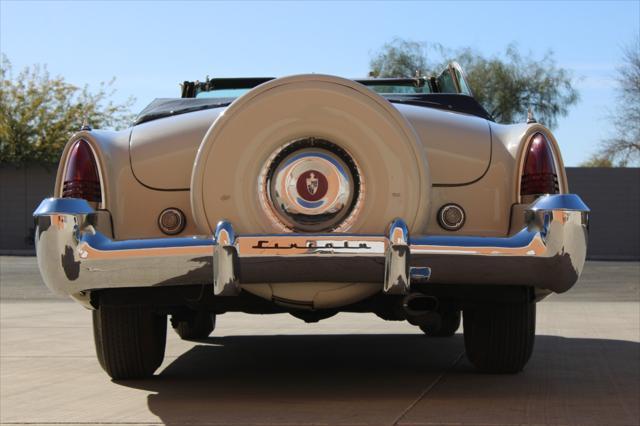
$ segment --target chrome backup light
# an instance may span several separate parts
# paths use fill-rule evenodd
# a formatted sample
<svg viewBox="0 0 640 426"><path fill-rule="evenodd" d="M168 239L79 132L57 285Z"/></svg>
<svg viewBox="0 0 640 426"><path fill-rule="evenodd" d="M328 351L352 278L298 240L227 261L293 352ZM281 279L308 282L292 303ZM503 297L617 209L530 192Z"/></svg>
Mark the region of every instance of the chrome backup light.
<svg viewBox="0 0 640 426"><path fill-rule="evenodd" d="M464 224L466 215L462 207L456 204L450 203L452 204L447 204L441 207L438 213L438 221L441 227L447 230L452 231L456 231L460 229Z"/></svg>
<svg viewBox="0 0 640 426"><path fill-rule="evenodd" d="M167 208L161 212L158 218L158 225L162 232L168 235L175 235L181 232L184 228L186 224L186 219L184 213L180 210L176 208Z"/></svg>

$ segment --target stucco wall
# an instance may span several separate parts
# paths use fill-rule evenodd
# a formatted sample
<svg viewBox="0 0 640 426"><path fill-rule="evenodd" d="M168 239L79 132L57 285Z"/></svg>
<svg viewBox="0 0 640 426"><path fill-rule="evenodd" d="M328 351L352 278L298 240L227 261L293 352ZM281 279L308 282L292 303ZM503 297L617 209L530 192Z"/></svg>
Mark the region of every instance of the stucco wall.
<svg viewBox="0 0 640 426"><path fill-rule="evenodd" d="M640 168L567 168L570 191L580 195L587 205L591 208L588 258L593 259L630 260L640 260Z"/></svg>
<svg viewBox="0 0 640 426"><path fill-rule="evenodd" d="M48 169L41 166L31 166L20 168L7 165L0 165L0 254L26 254L33 253L34 248L33 239L33 220L31 215L42 199L52 195L56 170L55 165Z"/></svg>
<svg viewBox="0 0 640 426"><path fill-rule="evenodd" d="M591 208L591 225L588 257L592 259L603 259L620 260L627 259L640 260L640 168L622 168L618 169L600 168L567 168L570 190L580 195ZM48 170L40 166L33 166L18 169L12 166L0 165L0 254L33 254L33 222L31 214L42 199L52 194L55 177L55 169Z"/></svg>

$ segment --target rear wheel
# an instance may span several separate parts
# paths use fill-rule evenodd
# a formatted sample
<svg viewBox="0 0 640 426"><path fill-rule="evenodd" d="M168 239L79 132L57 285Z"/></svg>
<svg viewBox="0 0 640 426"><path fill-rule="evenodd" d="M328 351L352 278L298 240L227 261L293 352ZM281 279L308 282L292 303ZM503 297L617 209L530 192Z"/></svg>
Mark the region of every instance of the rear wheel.
<svg viewBox="0 0 640 426"><path fill-rule="evenodd" d="M449 310L444 312L440 316L441 320L439 326L420 326L420 328L428 337L449 337L454 335L460 326L461 318L461 314L459 310Z"/></svg>
<svg viewBox="0 0 640 426"><path fill-rule="evenodd" d="M93 311L93 323L94 339L98 361L110 377L114 379L134 379L152 376L155 370L161 365L164 356L166 341L166 315L159 315L153 312L150 306L140 305L127 306L111 305L101 305L98 310Z"/></svg>
<svg viewBox="0 0 640 426"><path fill-rule="evenodd" d="M535 319L536 309L535 302L522 302L518 303L504 303L468 308L464 310L464 334L466 353L468 358L473 365L481 371L491 373L516 373L522 370L528 361L532 353L535 336Z"/></svg>
<svg viewBox="0 0 640 426"><path fill-rule="evenodd" d="M173 328L182 340L197 339L202 339L208 337L215 328L215 314L203 311L199 311L185 316L175 316L171 318L171 323Z"/></svg>

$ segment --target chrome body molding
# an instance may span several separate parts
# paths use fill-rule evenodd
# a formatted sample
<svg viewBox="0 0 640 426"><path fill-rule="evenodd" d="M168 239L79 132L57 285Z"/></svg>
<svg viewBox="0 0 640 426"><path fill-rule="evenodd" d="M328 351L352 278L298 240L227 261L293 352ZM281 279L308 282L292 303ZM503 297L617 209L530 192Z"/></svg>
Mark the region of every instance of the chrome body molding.
<svg viewBox="0 0 640 426"><path fill-rule="evenodd" d="M97 214L85 200L49 198L43 201L34 213L37 226L35 236L39 267L46 285L56 293L70 295L98 289L122 287L147 287L167 285L214 284L215 295L228 296L238 294L242 285L255 283L304 282L379 282L381 290L390 294L406 294L412 284L428 282L447 284L487 284L526 285L558 292L566 291L576 282L582 270L586 254L589 209L577 195L545 195L530 205L525 212L527 226L512 237L411 236L401 218L393 221L386 234L366 235L336 233L314 234L235 235L232 225L224 220L219 223L213 236L204 236L114 241L95 228Z"/></svg>

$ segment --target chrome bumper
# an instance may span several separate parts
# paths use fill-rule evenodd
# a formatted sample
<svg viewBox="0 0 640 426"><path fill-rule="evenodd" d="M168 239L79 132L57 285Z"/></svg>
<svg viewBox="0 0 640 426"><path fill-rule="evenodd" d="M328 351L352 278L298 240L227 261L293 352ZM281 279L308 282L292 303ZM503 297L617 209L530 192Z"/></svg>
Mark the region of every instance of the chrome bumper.
<svg viewBox="0 0 640 426"><path fill-rule="evenodd" d="M402 294L408 292L412 283L481 284L525 285L558 292L567 291L577 280L583 267L586 253L589 209L576 194L542 196L525 210L525 228L511 237L410 236L403 221L399 218L391 224L387 233L379 235L321 234L235 235L231 224L221 220L213 236L112 241L95 228L97 214L84 200L64 198L46 198L33 214L36 220L36 247L39 267L45 283L55 293L73 295L87 290L122 287L142 287L213 283L215 295L237 295L241 285L270 282L378 282L385 293Z"/></svg>

